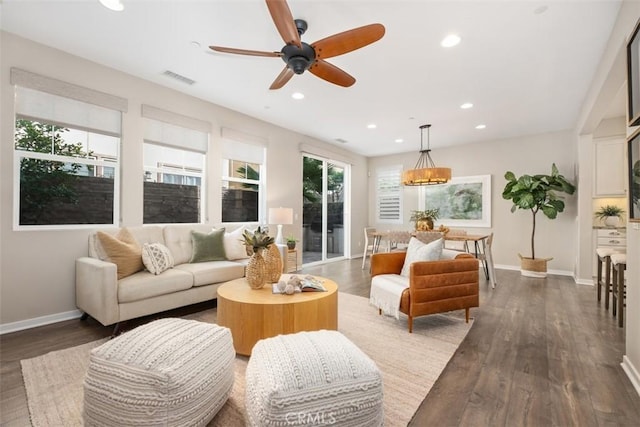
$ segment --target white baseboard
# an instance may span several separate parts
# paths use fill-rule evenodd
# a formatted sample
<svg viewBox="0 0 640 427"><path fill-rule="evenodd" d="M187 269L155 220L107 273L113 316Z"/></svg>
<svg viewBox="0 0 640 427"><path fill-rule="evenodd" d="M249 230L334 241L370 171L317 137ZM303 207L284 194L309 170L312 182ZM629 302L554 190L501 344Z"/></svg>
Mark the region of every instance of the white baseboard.
<svg viewBox="0 0 640 427"><path fill-rule="evenodd" d="M629 358L625 354L623 357L623 361L621 365L631 382L638 395L640 395L640 375L638 371L631 362Z"/></svg>
<svg viewBox="0 0 640 427"><path fill-rule="evenodd" d="M521 270L521 266L517 265L511 265L495 264L493 268L505 270L519 271ZM555 275L568 276L573 277L573 272L569 271L561 270L549 270L548 269L547 274L551 275Z"/></svg>
<svg viewBox="0 0 640 427"><path fill-rule="evenodd" d="M44 316L0 325L0 335L46 325L67 320L75 319L81 317L82 311L77 310L70 311Z"/></svg>

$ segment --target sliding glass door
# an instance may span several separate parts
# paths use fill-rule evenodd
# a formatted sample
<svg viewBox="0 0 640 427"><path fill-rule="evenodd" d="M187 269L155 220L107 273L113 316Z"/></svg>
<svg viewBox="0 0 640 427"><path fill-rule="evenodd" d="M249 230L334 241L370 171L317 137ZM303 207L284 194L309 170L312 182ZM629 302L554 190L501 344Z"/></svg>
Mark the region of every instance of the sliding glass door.
<svg viewBox="0 0 640 427"><path fill-rule="evenodd" d="M303 264L326 261L332 259L343 258L345 253L345 197L347 189L348 166L339 162L308 155L304 155L303 160Z"/></svg>

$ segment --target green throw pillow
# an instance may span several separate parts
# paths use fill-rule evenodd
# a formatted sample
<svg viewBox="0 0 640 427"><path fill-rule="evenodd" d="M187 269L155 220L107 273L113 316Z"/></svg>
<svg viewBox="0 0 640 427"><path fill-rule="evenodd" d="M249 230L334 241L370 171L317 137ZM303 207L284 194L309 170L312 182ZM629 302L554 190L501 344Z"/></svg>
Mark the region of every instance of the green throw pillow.
<svg viewBox="0 0 640 427"><path fill-rule="evenodd" d="M194 263L210 261L221 261L227 259L224 248L224 240L225 228L212 230L209 234L197 232L192 230L191 235L193 251L190 263Z"/></svg>

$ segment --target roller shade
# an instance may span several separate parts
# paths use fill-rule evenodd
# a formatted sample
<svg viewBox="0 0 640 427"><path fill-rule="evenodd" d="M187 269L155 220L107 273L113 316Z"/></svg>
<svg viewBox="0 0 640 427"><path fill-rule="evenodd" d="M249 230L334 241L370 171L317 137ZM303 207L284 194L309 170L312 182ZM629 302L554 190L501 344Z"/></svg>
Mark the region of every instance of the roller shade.
<svg viewBox="0 0 640 427"><path fill-rule="evenodd" d="M206 153L208 149L209 131L211 127L210 123L178 114L163 110L147 105L142 105L142 114L144 121L144 137L145 141L178 148L202 153Z"/></svg>
<svg viewBox="0 0 640 427"><path fill-rule="evenodd" d="M229 159L241 161L249 163L260 164L264 164L266 140L258 136L252 135L226 128L223 128L221 134L222 138L221 147L221 157L224 159Z"/></svg>

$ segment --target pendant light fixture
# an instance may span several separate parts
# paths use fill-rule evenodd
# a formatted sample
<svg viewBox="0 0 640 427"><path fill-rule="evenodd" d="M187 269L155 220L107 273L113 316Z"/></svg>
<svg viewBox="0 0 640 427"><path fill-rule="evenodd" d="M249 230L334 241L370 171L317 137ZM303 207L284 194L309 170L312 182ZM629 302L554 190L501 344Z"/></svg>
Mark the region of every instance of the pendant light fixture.
<svg viewBox="0 0 640 427"><path fill-rule="evenodd" d="M448 182L451 178L451 169L444 167L436 167L430 155L430 149L429 130L432 124L420 125L421 134L420 139L421 145L420 156L414 168L403 172L402 179L403 185L412 186L429 185L442 184ZM423 136L425 127L427 130L427 150L423 149Z"/></svg>

